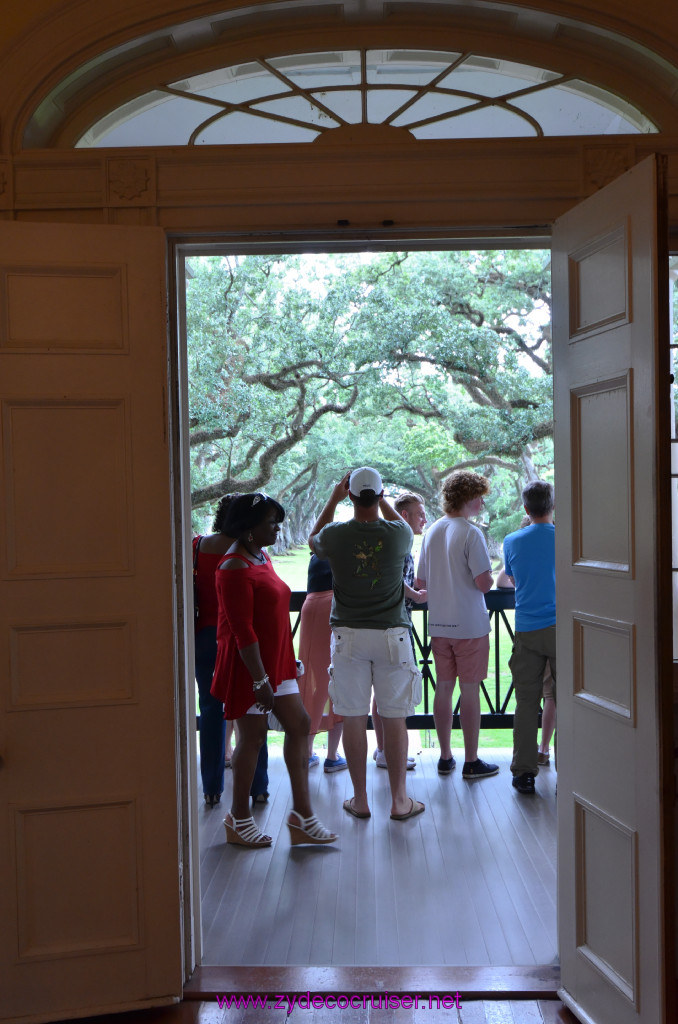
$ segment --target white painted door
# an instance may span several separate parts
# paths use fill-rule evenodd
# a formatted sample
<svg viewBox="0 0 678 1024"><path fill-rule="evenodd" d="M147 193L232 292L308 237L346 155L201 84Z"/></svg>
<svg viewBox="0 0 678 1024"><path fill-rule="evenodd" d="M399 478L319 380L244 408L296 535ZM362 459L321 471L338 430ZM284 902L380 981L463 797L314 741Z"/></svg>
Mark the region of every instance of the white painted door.
<svg viewBox="0 0 678 1024"><path fill-rule="evenodd" d="M167 353L164 234L160 229L5 223L0 224L0 609L0 1017L4 1020L47 1020L174 1001L182 989L175 716L171 509L167 425Z"/></svg>
<svg viewBox="0 0 678 1024"><path fill-rule="evenodd" d="M665 838L673 807L665 787L671 749L671 643L669 439L668 269L663 157L651 157L558 220L553 234L554 350L555 367L558 674L559 938L563 999L582 1020L596 1024L662 1024L671 1020L665 999L674 969L664 956L671 949L672 907L664 903Z"/></svg>

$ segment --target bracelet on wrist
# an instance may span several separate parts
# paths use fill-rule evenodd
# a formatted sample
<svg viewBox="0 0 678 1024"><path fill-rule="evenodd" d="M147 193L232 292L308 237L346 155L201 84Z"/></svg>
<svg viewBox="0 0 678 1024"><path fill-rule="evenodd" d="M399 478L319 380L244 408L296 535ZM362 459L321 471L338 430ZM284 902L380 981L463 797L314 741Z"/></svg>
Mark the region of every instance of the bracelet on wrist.
<svg viewBox="0 0 678 1024"><path fill-rule="evenodd" d="M269 678L267 674L261 679L253 682L253 689L256 693L266 685L269 684Z"/></svg>

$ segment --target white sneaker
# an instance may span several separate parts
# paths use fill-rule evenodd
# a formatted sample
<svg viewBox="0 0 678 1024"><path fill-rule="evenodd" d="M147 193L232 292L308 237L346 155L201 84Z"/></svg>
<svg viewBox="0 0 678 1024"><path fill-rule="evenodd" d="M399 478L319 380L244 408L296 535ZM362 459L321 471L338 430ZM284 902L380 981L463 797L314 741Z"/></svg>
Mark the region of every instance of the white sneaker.
<svg viewBox="0 0 678 1024"><path fill-rule="evenodd" d="M387 768L387 764L384 752L378 749L374 751L373 757L378 767L386 769ZM416 766L415 758L407 756L407 771L414 770Z"/></svg>

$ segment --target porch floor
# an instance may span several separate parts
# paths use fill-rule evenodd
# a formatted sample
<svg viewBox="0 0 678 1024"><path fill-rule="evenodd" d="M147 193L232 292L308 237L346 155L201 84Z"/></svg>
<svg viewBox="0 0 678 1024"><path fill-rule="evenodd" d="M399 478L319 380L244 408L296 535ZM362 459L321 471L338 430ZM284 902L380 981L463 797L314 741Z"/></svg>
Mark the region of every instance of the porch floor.
<svg viewBox="0 0 678 1024"><path fill-rule="evenodd" d="M373 818L359 821L342 811L342 801L352 794L348 771L325 775L321 766L310 770L311 797L318 817L341 836L335 846L290 848L285 820L290 806L290 790L280 747L269 746L270 801L254 813L261 827L275 838L271 849L253 851L226 845L223 818L230 804L230 771L220 807L199 810L204 965L478 966L557 965L556 908L556 774L553 766L541 769L533 798L519 795L511 786L509 750L486 751L485 757L501 764L498 776L472 783L462 780L460 764L447 778L437 775L438 750L425 750L416 757L416 771L408 773L408 792L426 803L426 813L406 822L390 822L388 775L371 761L368 766L368 792Z"/></svg>

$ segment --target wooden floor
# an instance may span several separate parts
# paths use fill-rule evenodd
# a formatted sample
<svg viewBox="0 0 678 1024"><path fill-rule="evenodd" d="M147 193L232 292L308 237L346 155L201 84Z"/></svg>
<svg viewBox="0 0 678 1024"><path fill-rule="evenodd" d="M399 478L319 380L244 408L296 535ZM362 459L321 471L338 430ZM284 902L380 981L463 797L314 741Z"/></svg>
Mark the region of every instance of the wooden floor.
<svg viewBox="0 0 678 1024"><path fill-rule="evenodd" d="M223 818L229 806L229 771L221 807L200 810L200 834L204 965L489 966L557 965L556 912L556 837L555 770L541 769L535 797L520 796L511 786L510 751L494 751L493 758L502 767L497 777L471 782L462 780L460 766L448 777L437 776L437 751L427 749L417 756L417 771L408 773L409 793L426 803L426 813L406 822L389 821L388 773L369 761L368 790L373 818L362 822L342 811L342 801L351 794L349 772L325 775L321 765L309 771L314 809L325 824L341 835L337 846L290 849L285 820L290 804L289 784L279 749L270 747L270 802L254 813L261 827L276 838L271 849L252 851L226 845ZM488 1021L518 1021L524 1018L494 1015ZM484 1015L461 1019L484 1022Z"/></svg>

